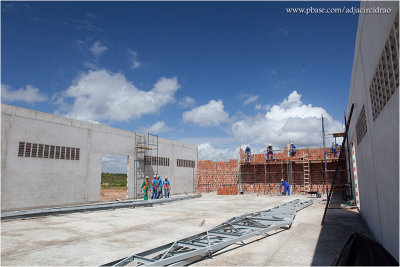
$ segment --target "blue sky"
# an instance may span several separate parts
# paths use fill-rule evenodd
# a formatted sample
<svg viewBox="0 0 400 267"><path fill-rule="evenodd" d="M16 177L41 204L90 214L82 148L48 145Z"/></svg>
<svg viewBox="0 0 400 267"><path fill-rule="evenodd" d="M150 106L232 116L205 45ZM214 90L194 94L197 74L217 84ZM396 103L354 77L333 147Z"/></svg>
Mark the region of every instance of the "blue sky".
<svg viewBox="0 0 400 267"><path fill-rule="evenodd" d="M235 156L235 148L239 145L250 145L260 151L268 142L277 147L283 147L289 139L299 146L317 146L321 145L320 128L320 114L326 115L328 132L341 131L349 91L358 15L345 14L293 15L286 12L286 7L359 7L359 2L121 2L2 2L1 26L2 80L2 103L103 124L122 129L145 132L149 130L159 132L160 137L198 144L200 159L226 160Z"/></svg>

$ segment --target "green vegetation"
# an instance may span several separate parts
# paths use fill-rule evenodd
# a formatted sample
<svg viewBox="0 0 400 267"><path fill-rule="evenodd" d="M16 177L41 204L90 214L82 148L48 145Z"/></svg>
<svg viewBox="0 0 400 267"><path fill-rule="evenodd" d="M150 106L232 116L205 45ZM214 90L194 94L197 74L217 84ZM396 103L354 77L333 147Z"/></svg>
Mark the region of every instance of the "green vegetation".
<svg viewBox="0 0 400 267"><path fill-rule="evenodd" d="M120 188L127 187L127 174L120 174L106 173L102 173L101 176L101 187L104 188Z"/></svg>

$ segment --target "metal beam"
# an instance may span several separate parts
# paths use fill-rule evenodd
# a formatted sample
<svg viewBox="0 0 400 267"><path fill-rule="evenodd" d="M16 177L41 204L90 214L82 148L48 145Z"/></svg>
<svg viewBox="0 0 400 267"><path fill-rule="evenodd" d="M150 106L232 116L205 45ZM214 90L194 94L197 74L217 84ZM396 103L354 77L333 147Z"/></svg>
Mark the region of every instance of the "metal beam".
<svg viewBox="0 0 400 267"><path fill-rule="evenodd" d="M299 200L295 200L272 209L248 214L232 218L208 231L186 238L146 251L124 258L118 261L113 261L103 266L121 266L133 263L138 265L155 266L182 265L189 264L206 256L210 256L214 253L233 244L253 237L259 235L282 228L290 228L293 222L296 212L312 204L312 200L302 202ZM280 217L276 217L277 213Z"/></svg>

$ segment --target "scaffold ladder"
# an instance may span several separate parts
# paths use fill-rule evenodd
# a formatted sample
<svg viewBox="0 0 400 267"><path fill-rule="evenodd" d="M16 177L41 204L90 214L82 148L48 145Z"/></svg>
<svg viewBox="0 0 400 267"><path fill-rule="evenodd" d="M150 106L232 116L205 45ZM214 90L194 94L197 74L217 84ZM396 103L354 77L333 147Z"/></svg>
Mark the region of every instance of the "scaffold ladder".
<svg viewBox="0 0 400 267"><path fill-rule="evenodd" d="M309 192L311 191L310 184L310 161L308 159L308 155L306 154L304 155L303 156L303 164L304 182L304 190L305 192Z"/></svg>
<svg viewBox="0 0 400 267"><path fill-rule="evenodd" d="M153 266L184 265L192 263L205 257L209 257L214 253L233 244L280 228L289 229L293 223L296 213L300 210L312 204L311 200L302 202L298 199L274 208L262 211L231 218L231 219L207 231L152 249L139 253L130 256L104 265L102 266L123 266L130 264Z"/></svg>

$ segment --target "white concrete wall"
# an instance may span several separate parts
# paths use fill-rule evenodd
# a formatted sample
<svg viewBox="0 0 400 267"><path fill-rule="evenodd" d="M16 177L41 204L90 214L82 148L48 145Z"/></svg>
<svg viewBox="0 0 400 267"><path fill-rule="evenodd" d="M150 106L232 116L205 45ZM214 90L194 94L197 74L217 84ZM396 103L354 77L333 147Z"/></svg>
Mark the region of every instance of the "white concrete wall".
<svg viewBox="0 0 400 267"><path fill-rule="evenodd" d="M349 142L355 146L360 199L360 211L376 239L399 261L399 89L397 89L374 122L373 118L369 88L379 60L395 18L398 13L398 2L362 2L361 7L370 6L389 7L393 10L391 14L379 15L375 14L367 15L360 15L358 25L348 106L348 116L352 102L355 106L349 132ZM356 124L363 105L365 108L367 128L367 133L357 146L356 131ZM354 177L352 173L353 186L354 184Z"/></svg>
<svg viewBox="0 0 400 267"><path fill-rule="evenodd" d="M4 211L77 204L100 201L102 154L129 155L128 192L128 198L134 198L134 159L135 133L106 126L79 121L40 112L2 104L1 145L1 210ZM159 138L159 157L170 157L170 167L159 167L159 175L170 177L172 185L172 194L192 193L195 169L176 167L177 158L197 161L197 146L182 143ZM80 148L80 160L67 160L43 158L18 157L18 146L20 141L42 144L65 146Z"/></svg>
<svg viewBox="0 0 400 267"><path fill-rule="evenodd" d="M159 167L159 174L163 179L168 176L171 184L171 193L189 193L194 191L194 187L197 183L196 177L194 175L196 168L181 167L177 167L177 159L194 160L197 164L197 146L187 145L180 145L176 144L176 142L164 139L159 139L159 157L165 157L169 158L170 163L169 167Z"/></svg>

